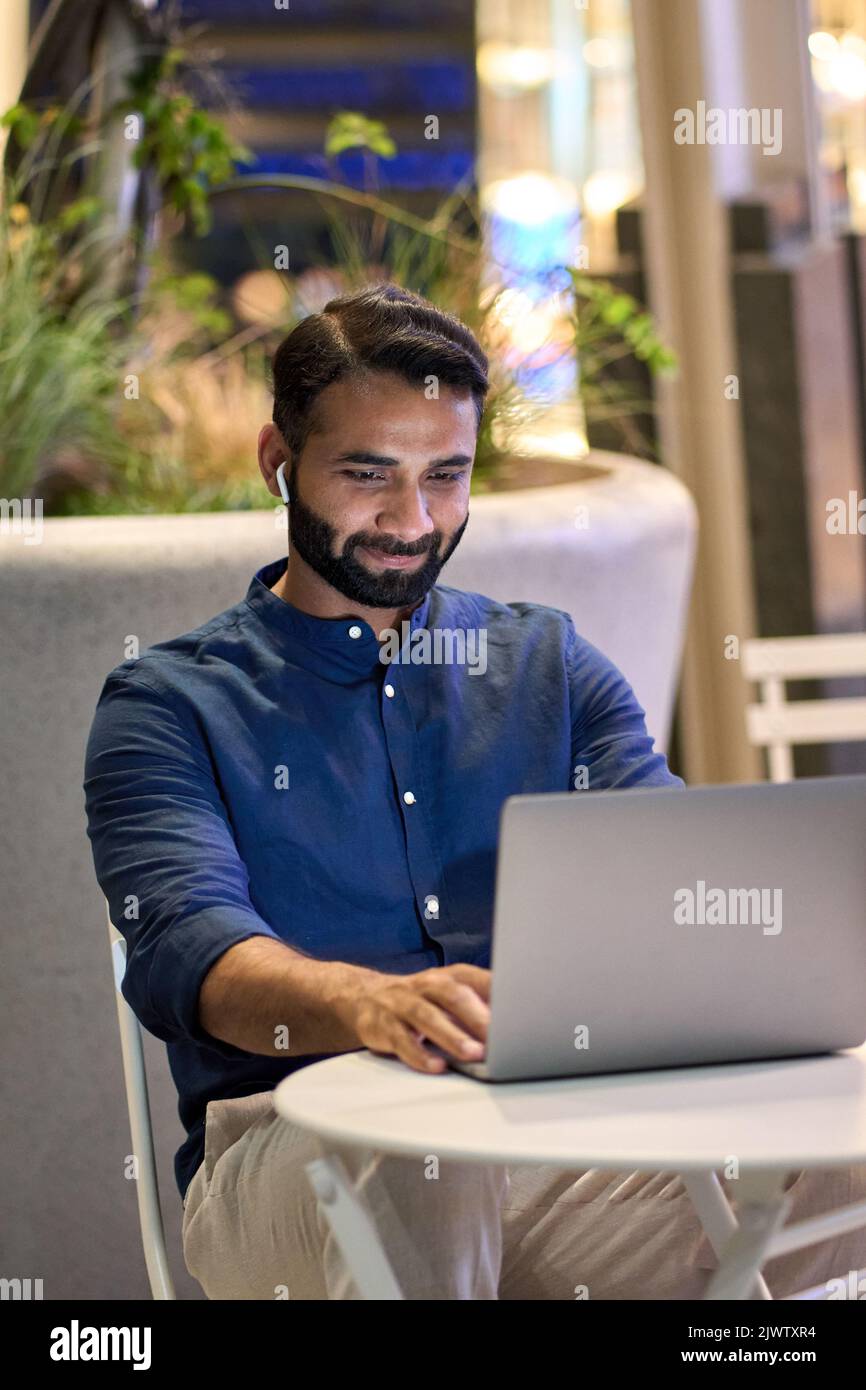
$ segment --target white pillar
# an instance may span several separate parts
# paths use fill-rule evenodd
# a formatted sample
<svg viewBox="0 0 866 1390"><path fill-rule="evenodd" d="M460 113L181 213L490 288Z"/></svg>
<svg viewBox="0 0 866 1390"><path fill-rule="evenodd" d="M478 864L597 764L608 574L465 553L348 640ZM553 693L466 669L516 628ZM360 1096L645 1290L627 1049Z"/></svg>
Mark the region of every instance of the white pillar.
<svg viewBox="0 0 866 1390"><path fill-rule="evenodd" d="M644 240L651 305L658 318L662 337L677 350L681 367L676 381L661 383L659 425L663 461L684 481L697 499L701 527L692 614L683 670L681 730L686 779L691 782L751 781L761 777L760 759L746 739L745 708L749 691L738 660L725 659L726 638L754 635L754 604L745 471L738 400L725 398L725 379L738 371L731 297L727 215L716 185L712 146L675 143L675 111L706 100L708 87L700 8L693 0L632 0L645 176Z"/></svg>
<svg viewBox="0 0 866 1390"><path fill-rule="evenodd" d="M829 231L829 212L818 163L819 121L807 42L810 29L810 0L700 0L699 9L707 84L707 105L723 109L760 108L781 112L782 141L778 154L766 156L760 146L727 144L713 146L718 190L723 196L760 195L762 190L783 179L804 180L808 187L812 233L817 236Z"/></svg>
<svg viewBox="0 0 866 1390"><path fill-rule="evenodd" d="M4 113L17 101L27 71L29 0L4 0L2 19L0 30L0 114ZM3 129L0 133L0 160L2 158L7 132Z"/></svg>

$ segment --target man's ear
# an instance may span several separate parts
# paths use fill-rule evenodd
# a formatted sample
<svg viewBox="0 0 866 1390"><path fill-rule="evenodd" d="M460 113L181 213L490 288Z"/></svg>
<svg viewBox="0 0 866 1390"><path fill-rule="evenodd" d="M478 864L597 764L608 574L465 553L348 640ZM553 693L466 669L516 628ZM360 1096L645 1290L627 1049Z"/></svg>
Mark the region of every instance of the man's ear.
<svg viewBox="0 0 866 1390"><path fill-rule="evenodd" d="M261 428L258 441L258 461L261 472L269 491L276 496L279 483L276 475L280 465L288 462L289 451L278 429L271 421ZM281 487L279 495L283 495Z"/></svg>

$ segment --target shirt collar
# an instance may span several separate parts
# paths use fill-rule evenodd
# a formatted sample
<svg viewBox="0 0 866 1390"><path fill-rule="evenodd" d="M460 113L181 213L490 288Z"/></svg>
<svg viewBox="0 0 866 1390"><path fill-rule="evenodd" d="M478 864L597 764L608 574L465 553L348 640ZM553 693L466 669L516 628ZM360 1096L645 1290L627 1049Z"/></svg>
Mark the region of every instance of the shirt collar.
<svg viewBox="0 0 866 1390"><path fill-rule="evenodd" d="M308 652L317 654L319 659L315 664L328 676L340 670L356 675L378 669L383 671L386 663L379 662L380 639L369 623L359 616L324 618L306 613L271 591L271 587L286 571L288 560L285 556L264 566L255 573L247 591L245 602L272 634L302 645ZM408 618L407 642L415 630L426 626L432 594L432 588Z"/></svg>

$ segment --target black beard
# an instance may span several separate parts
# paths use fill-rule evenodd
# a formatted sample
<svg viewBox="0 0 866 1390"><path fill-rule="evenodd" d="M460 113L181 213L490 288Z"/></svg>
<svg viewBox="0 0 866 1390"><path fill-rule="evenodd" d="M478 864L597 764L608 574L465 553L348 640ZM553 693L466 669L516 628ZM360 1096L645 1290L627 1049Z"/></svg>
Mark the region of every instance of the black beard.
<svg viewBox="0 0 866 1390"><path fill-rule="evenodd" d="M298 495L296 481L292 479L289 525L290 544L307 564L329 584L352 602L373 609L392 609L417 604L435 584L442 569L459 543L469 519L468 514L441 556L442 533L438 531L425 538L424 545L399 549L389 548L387 553L417 555L426 552L427 558L418 570L406 573L399 570L386 570L375 576L355 558L355 550L362 545L377 548L377 542L360 532L348 537L339 556L334 555L336 536L334 528L303 503Z"/></svg>

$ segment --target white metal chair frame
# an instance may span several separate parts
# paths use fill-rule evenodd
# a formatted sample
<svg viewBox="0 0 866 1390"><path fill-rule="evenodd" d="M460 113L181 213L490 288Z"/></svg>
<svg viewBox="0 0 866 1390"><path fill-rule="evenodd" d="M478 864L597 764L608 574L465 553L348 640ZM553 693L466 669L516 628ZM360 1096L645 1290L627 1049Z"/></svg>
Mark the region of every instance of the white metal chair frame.
<svg viewBox="0 0 866 1390"><path fill-rule="evenodd" d="M787 701L786 685L788 681L866 676L866 634L851 634L824 634L787 638L750 639L743 643L742 667L745 678L759 684L760 702L746 706L747 734L752 745L767 748L770 781L778 784L794 780L793 753L794 745L816 745L866 739L866 697ZM810 1223L822 1239L833 1233L831 1214ZM812 1289L793 1297L814 1298L827 1297L823 1290ZM782 1247L785 1235L776 1236L776 1246Z"/></svg>
<svg viewBox="0 0 866 1390"><path fill-rule="evenodd" d="M844 634L746 640L742 647L742 667L745 678L760 685L761 702L747 706L746 712L747 734L752 745L767 748L771 782L779 783L793 780L793 746L824 744L866 739L866 697L787 701L785 686L789 680L866 676L866 634Z"/></svg>
<svg viewBox="0 0 866 1390"><path fill-rule="evenodd" d="M168 1262L159 1195L145 1064L140 1024L120 990L126 967L126 942L111 922L110 911L106 903L109 939L111 951L124 1078L133 1152L137 1166L137 1199L143 1251L153 1300L174 1300L176 1296Z"/></svg>

